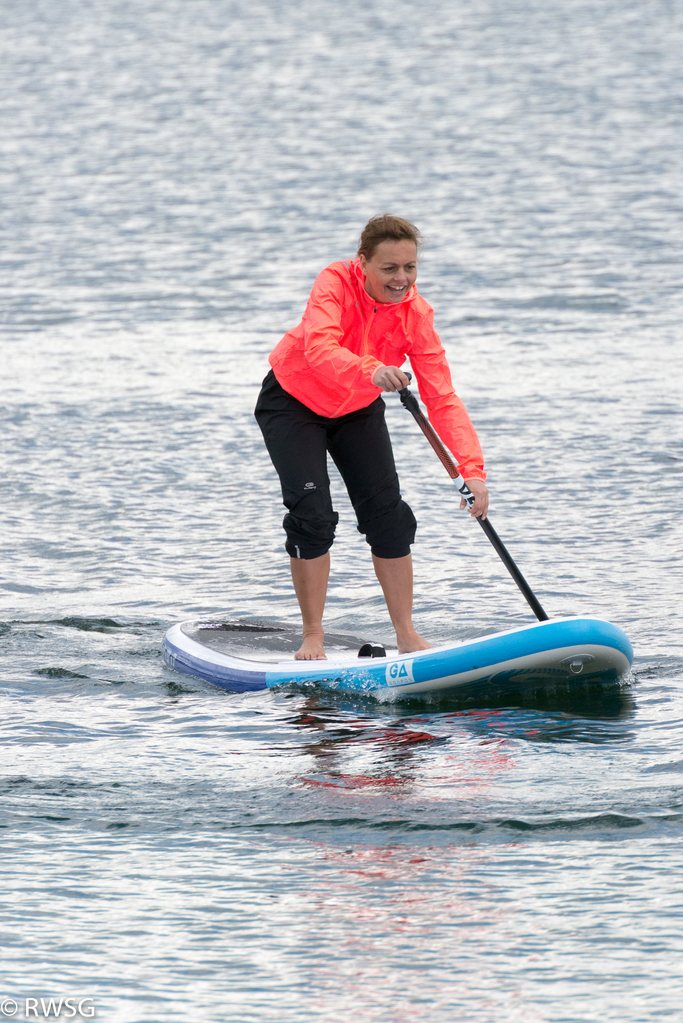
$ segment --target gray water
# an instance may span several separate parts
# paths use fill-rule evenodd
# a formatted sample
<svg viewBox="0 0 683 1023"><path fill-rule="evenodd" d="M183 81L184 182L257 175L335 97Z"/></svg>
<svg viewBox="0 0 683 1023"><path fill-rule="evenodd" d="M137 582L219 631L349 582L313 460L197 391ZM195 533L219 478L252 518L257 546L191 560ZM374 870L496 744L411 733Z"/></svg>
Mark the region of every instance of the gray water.
<svg viewBox="0 0 683 1023"><path fill-rule="evenodd" d="M0 5L2 352L1 578L2 712L2 1014L27 1019L25 998L93 998L98 1018L112 1023L370 1021L500 1023L682 1020L683 681L681 505L683 10L675 0L502 0L387 2L164 0L6 0ZM351 256L365 219L386 209L412 218L427 237L419 278L486 453L494 523L550 616L598 615L625 629L637 652L633 672L618 688L565 701L390 706L301 692L231 695L167 670L160 641L170 623L200 614L297 620L282 544L278 486L251 413L272 345L300 318L313 277L328 261ZM434 643L526 624L531 613L476 524L458 513L454 490L410 418L389 395L386 403L405 495L417 513L416 623ZM334 477L340 523L326 623L334 631L390 642L388 618L343 489Z"/></svg>

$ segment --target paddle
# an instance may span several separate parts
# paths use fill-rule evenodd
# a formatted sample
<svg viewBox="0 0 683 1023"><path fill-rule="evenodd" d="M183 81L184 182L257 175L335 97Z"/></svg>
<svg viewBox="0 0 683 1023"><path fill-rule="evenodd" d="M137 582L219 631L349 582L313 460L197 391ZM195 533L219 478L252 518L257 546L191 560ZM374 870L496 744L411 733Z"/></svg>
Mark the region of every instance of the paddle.
<svg viewBox="0 0 683 1023"><path fill-rule="evenodd" d="M475 499L448 451L443 444L425 414L421 411L418 401L409 389L406 387L398 391L402 404L411 413L470 509ZM478 516L477 520L539 621L546 621L548 617L517 566L488 519ZM408 373L408 377L412 381L412 375Z"/></svg>

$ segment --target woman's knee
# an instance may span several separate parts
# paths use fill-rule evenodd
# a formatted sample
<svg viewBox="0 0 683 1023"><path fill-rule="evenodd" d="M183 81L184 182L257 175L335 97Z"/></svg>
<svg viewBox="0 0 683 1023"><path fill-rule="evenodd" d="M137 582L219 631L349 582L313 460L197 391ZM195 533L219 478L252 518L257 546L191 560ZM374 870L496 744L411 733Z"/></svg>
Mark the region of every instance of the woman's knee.
<svg viewBox="0 0 683 1023"><path fill-rule="evenodd" d="M309 495L307 499L298 502L284 517L283 524L287 537L285 547L289 556L308 560L319 557L326 553L332 546L339 517L321 492L317 491Z"/></svg>
<svg viewBox="0 0 683 1023"><path fill-rule="evenodd" d="M411 545L414 541L417 525L415 517L409 505L399 497L389 508L384 508L377 514L359 521L358 530L366 536L366 540L377 557L390 559L403 557L409 554Z"/></svg>

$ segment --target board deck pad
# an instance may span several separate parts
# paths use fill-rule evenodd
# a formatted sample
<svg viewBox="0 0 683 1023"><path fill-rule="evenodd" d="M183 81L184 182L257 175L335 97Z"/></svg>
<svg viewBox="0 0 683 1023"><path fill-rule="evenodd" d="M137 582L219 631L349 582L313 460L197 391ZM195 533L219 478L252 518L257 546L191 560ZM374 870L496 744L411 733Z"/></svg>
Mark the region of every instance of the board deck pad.
<svg viewBox="0 0 683 1023"><path fill-rule="evenodd" d="M218 653L235 656L256 661L278 662L292 658L301 645L301 631L290 625L256 620L247 621L236 619L220 621L194 621L182 623L180 627L184 635ZM326 632L325 637L325 649L329 659L336 657L357 657L361 647L369 642L377 646L377 641L343 634ZM388 648L387 654L398 653Z"/></svg>

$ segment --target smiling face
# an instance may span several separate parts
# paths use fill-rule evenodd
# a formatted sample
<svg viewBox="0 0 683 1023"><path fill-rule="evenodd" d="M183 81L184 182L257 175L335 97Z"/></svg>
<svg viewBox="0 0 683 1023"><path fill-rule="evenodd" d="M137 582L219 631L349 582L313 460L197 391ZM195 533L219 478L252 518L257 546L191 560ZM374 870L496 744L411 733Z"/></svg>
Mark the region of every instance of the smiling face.
<svg viewBox="0 0 683 1023"><path fill-rule="evenodd" d="M397 303L401 301L415 282L417 274L417 248L414 242L407 240L384 240L378 244L371 258L360 255L361 268L365 276L365 290L375 301L383 303Z"/></svg>

